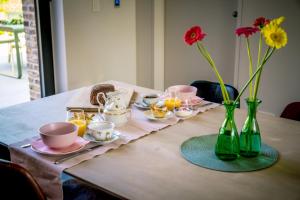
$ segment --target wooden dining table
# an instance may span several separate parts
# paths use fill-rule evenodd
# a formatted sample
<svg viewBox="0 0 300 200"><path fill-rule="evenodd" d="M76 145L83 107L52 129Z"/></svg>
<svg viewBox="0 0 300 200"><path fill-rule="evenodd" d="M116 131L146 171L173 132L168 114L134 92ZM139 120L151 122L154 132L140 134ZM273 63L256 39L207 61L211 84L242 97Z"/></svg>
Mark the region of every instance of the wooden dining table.
<svg viewBox="0 0 300 200"><path fill-rule="evenodd" d="M271 116L258 112L257 116L261 131L262 141L276 149L279 153L279 160L271 167L261 170L250 172L239 172L235 173L216 171L200 167L190 163L181 156L180 145L186 140L192 137L217 133L225 114L223 106L215 108L141 138L89 160L67 169L64 172L70 175L96 187L100 190L120 199L211 199L296 199L300 200L300 122ZM0 110L0 140L2 148L37 134L37 128L42 124L52 121L65 120L66 103L78 89L34 101L6 108ZM246 109L235 109L235 120L239 131L246 117ZM146 89L127 84L126 87L133 87L137 92L147 91Z"/></svg>

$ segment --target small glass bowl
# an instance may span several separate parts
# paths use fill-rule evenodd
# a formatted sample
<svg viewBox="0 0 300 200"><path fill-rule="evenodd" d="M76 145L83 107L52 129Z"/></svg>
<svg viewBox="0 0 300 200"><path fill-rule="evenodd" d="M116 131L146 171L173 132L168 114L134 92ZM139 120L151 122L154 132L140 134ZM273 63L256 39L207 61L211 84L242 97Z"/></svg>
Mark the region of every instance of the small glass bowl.
<svg viewBox="0 0 300 200"><path fill-rule="evenodd" d="M183 118L191 116L193 114L193 110L187 107L178 107L180 108L176 108L175 107L174 112L177 117Z"/></svg>

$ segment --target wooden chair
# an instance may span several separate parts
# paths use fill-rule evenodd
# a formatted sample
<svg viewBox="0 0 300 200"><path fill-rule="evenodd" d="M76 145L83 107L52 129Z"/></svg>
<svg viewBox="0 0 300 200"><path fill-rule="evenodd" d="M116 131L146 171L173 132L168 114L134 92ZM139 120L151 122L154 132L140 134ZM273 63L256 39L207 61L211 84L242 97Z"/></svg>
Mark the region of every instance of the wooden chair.
<svg viewBox="0 0 300 200"><path fill-rule="evenodd" d="M217 103L221 103L223 102L223 98L221 90L220 84L216 82L214 82L203 80L198 80L191 83L191 86L193 86L197 88L197 96L198 96L205 99L205 100ZM235 100L237 97L239 93L237 89L230 85L226 84L225 85L227 90L230 98L231 100Z"/></svg>
<svg viewBox="0 0 300 200"><path fill-rule="evenodd" d="M1 173L0 180L0 197L1 199L5 197L7 199L20 199L41 200L46 200L46 197L38 184L27 170L19 165L16 164L9 161L4 160L0 159L0 175Z"/></svg>
<svg viewBox="0 0 300 200"><path fill-rule="evenodd" d="M280 117L294 120L300 121L300 102L295 102L288 104L283 111L280 116Z"/></svg>

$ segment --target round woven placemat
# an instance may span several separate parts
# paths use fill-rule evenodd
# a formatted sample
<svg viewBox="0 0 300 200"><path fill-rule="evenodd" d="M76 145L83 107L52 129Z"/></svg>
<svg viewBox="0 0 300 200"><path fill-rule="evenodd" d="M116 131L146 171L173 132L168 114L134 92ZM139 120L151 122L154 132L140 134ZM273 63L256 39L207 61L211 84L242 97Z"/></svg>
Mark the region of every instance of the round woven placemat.
<svg viewBox="0 0 300 200"><path fill-rule="evenodd" d="M272 166L278 159L278 152L274 148L262 143L261 152L257 157L251 158L245 158L241 156L237 159L232 161L223 161L217 158L214 152L214 147L217 140L217 135L208 135L196 137L191 138L182 143L181 148L181 152L184 158L190 162L196 165L209 169L227 172L245 172L258 170L266 168Z"/></svg>

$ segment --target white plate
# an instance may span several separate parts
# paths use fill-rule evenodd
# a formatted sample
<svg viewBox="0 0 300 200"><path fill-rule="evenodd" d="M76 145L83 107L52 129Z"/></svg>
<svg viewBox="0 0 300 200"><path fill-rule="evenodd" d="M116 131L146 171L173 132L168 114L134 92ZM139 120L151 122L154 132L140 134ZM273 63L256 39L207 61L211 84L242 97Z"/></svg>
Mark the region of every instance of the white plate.
<svg viewBox="0 0 300 200"><path fill-rule="evenodd" d="M114 130L114 132L112 134L112 138L109 140L96 140L89 132L88 134L88 130L83 136L83 138L88 141L97 143L106 144L110 143L120 138L120 133L118 131Z"/></svg>
<svg viewBox="0 0 300 200"><path fill-rule="evenodd" d="M138 108L143 109L150 109L150 106L145 104L145 103L137 101L138 102L135 102L132 104Z"/></svg>
<svg viewBox="0 0 300 200"><path fill-rule="evenodd" d="M60 149L54 149L49 147L44 144L41 138L38 139L33 141L31 144L31 149L36 152L42 154L48 155L57 156L65 155L77 152L84 148L86 144L90 143L89 142L80 137L77 137L76 141L70 146L66 148Z"/></svg>
<svg viewBox="0 0 300 200"><path fill-rule="evenodd" d="M167 112L164 118L158 118L154 117L151 111L152 110L146 110L148 111L144 111L144 114L148 119L158 121L163 121L168 119L172 117L173 117L173 113L170 111Z"/></svg>

